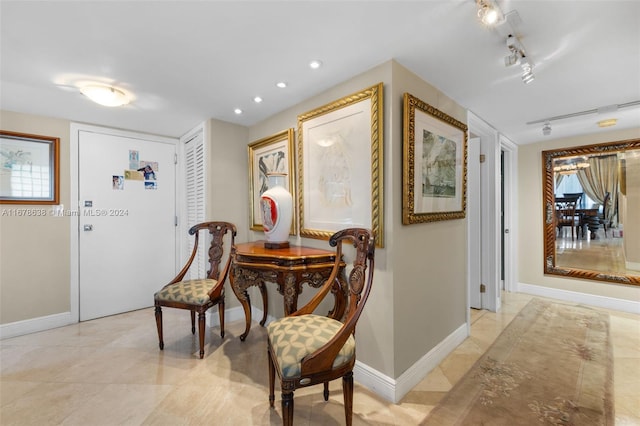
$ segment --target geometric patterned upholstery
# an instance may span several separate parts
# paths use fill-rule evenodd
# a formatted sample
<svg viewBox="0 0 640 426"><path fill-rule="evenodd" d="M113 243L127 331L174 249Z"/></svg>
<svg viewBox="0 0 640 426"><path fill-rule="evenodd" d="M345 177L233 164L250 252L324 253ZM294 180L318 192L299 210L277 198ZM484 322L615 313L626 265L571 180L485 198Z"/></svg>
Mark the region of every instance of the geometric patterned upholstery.
<svg viewBox="0 0 640 426"><path fill-rule="evenodd" d="M155 293L154 300L157 300L171 302L179 302L191 304L202 305L210 301L208 292L213 288L217 281L213 279L196 279L194 280L183 281L168 286Z"/></svg>
<svg viewBox="0 0 640 426"><path fill-rule="evenodd" d="M328 317L316 315L303 315L301 316L284 317L270 323L267 327L268 337L284 379L285 378L299 377L301 372L301 360L306 356L321 347L331 339L344 324ZM339 367L349 362L355 355L355 339L351 334L347 341L334 360L333 368Z"/></svg>

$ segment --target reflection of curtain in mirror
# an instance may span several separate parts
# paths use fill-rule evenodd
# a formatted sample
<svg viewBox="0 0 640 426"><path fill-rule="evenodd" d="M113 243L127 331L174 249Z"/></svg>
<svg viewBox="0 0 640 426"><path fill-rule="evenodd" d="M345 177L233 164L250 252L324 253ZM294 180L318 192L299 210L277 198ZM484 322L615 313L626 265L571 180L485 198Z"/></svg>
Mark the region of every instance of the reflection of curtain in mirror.
<svg viewBox="0 0 640 426"><path fill-rule="evenodd" d="M603 205L605 194L610 192L609 207L606 218L611 224L614 216L618 193L618 164L617 155L606 155L608 156L590 157L588 160L590 167L584 169L578 170L577 177L584 190L588 197Z"/></svg>
<svg viewBox="0 0 640 426"><path fill-rule="evenodd" d="M558 193L557 192L557 189L560 185L565 176L564 174L560 173L555 173L555 188L556 190L554 192Z"/></svg>

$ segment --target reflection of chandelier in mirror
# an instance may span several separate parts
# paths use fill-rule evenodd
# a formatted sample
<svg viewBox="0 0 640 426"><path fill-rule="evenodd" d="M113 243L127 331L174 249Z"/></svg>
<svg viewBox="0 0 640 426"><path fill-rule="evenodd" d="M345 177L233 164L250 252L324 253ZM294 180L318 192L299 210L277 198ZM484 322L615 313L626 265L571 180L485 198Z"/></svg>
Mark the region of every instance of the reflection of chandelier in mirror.
<svg viewBox="0 0 640 426"><path fill-rule="evenodd" d="M579 170L587 168L590 166L587 157L573 157L569 158L554 159L554 172L567 175L575 173Z"/></svg>

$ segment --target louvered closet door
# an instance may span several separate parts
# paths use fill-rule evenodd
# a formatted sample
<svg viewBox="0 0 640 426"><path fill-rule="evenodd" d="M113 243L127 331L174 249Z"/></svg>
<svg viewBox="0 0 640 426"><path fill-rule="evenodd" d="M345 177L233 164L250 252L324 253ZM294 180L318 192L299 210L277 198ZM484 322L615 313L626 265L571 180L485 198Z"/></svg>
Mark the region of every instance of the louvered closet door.
<svg viewBox="0 0 640 426"><path fill-rule="evenodd" d="M205 221L205 152L202 131L198 133L185 142L184 148L185 156L185 173L186 217L187 225L185 228L184 236L185 240L185 259L190 255L193 244L194 237L189 235L186 231L196 224ZM203 278L206 274L208 266L206 262L207 253L206 246L209 242L206 238L201 238L199 242L198 257L193 261L197 265L193 265L190 271L189 279Z"/></svg>

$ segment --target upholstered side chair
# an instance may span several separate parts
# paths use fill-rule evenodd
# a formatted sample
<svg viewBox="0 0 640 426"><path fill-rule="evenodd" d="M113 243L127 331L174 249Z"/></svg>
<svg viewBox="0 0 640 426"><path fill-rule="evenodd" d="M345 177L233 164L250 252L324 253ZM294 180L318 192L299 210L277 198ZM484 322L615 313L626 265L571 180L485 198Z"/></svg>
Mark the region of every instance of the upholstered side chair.
<svg viewBox="0 0 640 426"><path fill-rule="evenodd" d="M198 313L199 349L199 358L204 358L204 351L206 311L217 304L219 313L221 332L221 337L224 338L224 283L227 277L231 259L229 255L222 271L220 267L224 252L223 244L227 233L231 233L227 238L230 244L229 253L234 246L237 232L234 224L218 221L196 224L188 230L189 234L195 236L193 250L188 260L178 275L154 295L155 314L160 350L164 350L162 314L162 306L190 310L191 316L192 334L195 334L195 314ZM209 269L205 278L187 280L182 281L192 265L197 253L199 245L200 231L209 231L211 242L208 252Z"/></svg>
<svg viewBox="0 0 640 426"><path fill-rule="evenodd" d="M370 230L359 228L350 228L335 233L329 240L330 246L337 247L335 262L330 276L312 299L306 305L289 316L271 322L267 327L268 340L269 398L270 407L274 407L275 373L279 376L282 395L282 413L283 425L293 425L294 391L299 388L324 383L324 401L329 399L328 383L333 380L342 378L346 425L352 425L353 399L353 369L356 358L355 328L369 295L373 279L375 242ZM343 242L351 242L355 250L353 264L348 273L348 306L343 322L328 317L312 314L321 301L330 291L343 266Z"/></svg>

